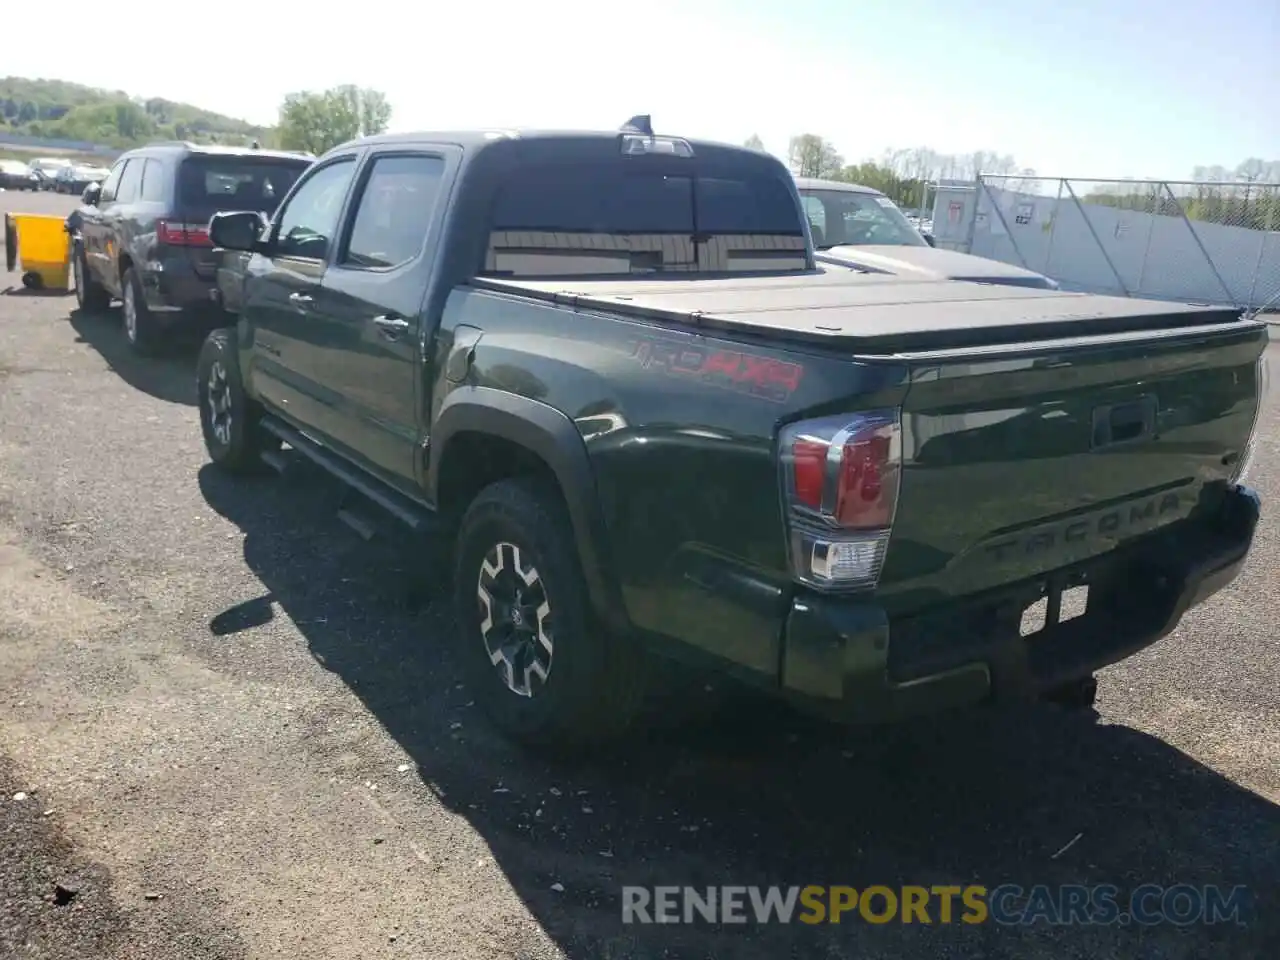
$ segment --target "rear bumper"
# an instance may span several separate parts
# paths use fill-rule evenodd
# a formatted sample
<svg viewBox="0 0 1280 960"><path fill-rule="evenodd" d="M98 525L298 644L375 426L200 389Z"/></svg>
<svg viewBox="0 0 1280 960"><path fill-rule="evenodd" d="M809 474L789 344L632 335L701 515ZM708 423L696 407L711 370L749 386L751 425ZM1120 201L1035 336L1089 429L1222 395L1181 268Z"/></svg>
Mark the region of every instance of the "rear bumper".
<svg viewBox="0 0 1280 960"><path fill-rule="evenodd" d="M164 260L149 263L141 269L140 276L150 312L161 317L186 313L200 314L217 312L217 304L214 298L216 283L212 277L207 279L198 275L190 261L182 258L171 257Z"/></svg>
<svg viewBox="0 0 1280 960"><path fill-rule="evenodd" d="M889 721L994 699L1025 699L1119 661L1165 637L1175 629L1184 613L1233 581L1246 561L1260 514L1260 497L1251 488L1231 487L1215 516L1195 522L1187 521L1087 563L942 606L915 617L893 622L878 603L807 595L794 600L785 626L782 683L785 692L803 705L833 718L861 722ZM1023 638L1019 629L1022 611L1039 596L1084 583L1090 588L1086 613Z"/></svg>

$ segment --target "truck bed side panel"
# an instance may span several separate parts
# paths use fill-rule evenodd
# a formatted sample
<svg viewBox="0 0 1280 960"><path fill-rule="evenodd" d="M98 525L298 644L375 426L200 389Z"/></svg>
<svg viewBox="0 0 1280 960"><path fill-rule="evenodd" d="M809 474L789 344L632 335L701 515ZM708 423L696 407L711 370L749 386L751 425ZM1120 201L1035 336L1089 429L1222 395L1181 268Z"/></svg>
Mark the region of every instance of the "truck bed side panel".
<svg viewBox="0 0 1280 960"><path fill-rule="evenodd" d="M442 328L442 354L447 354L452 330L462 323L485 331L475 349L474 383L530 396L563 411L577 422L593 466L608 539L609 562L620 586L630 622L649 634L681 642L760 676L777 677L780 638L790 586L773 438L779 420L857 389L865 405L899 403L905 394L906 367L890 365L863 368L841 359L748 348L734 342L497 294L460 289L450 297Z"/></svg>

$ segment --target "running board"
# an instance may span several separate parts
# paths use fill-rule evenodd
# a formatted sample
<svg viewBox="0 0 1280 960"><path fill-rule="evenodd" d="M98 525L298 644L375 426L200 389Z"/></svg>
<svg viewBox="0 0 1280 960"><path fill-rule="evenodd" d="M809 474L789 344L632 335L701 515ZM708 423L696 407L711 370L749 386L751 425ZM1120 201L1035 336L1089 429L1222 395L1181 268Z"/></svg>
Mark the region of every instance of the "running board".
<svg viewBox="0 0 1280 960"><path fill-rule="evenodd" d="M431 533L439 528L439 521L434 511L391 489L378 480L312 440L300 431L274 417L269 416L262 419L261 427L319 466L327 472L395 517L416 533ZM372 536L372 528L364 519L356 516L344 506L339 512L340 518L364 537L367 529ZM273 459L264 455L263 460L278 470L288 461L278 452ZM344 513L352 514L352 520L359 521L358 526L345 517Z"/></svg>

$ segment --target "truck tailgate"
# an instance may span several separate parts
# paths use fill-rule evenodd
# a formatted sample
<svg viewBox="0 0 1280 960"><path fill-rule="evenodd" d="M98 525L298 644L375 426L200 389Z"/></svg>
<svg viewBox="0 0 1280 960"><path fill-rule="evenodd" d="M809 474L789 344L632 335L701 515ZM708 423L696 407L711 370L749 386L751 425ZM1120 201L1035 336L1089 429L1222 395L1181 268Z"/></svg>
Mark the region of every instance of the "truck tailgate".
<svg viewBox="0 0 1280 960"><path fill-rule="evenodd" d="M882 581L884 591L909 588L944 597L970 594L1083 561L1214 504L1245 451L1258 403L1258 360L1268 341L1265 325L1232 323L1157 334L1045 344L1030 354L1025 342L1019 356L920 356L910 360L912 381L903 408L903 469L898 510Z"/></svg>

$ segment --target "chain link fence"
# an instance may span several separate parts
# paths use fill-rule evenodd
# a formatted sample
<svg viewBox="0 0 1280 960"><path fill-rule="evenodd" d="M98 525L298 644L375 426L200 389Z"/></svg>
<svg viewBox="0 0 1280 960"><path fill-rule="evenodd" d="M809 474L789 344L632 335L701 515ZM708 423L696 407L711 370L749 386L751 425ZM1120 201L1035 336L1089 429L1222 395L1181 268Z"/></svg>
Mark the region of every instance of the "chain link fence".
<svg viewBox="0 0 1280 960"><path fill-rule="evenodd" d="M963 187L940 190L936 210L947 203L953 219L958 206L966 215L967 236L962 246L971 253L1025 267L1055 278L1064 289L1171 300L1231 305L1241 309L1274 308L1280 296L1280 184L1026 178L984 175L968 187L971 203L955 200Z"/></svg>

